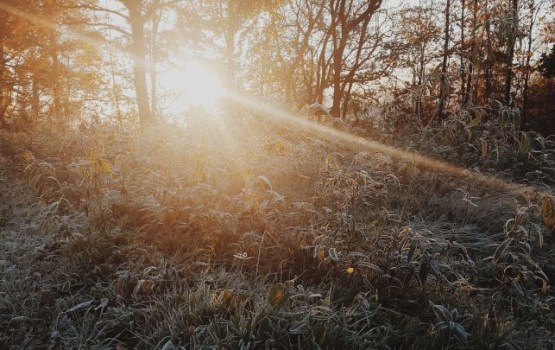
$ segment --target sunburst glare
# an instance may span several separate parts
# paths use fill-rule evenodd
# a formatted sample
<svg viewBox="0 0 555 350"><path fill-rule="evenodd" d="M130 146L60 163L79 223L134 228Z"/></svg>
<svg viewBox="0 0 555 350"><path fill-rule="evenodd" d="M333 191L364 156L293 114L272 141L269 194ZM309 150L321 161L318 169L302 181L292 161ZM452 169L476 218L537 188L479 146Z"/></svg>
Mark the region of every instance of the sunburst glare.
<svg viewBox="0 0 555 350"><path fill-rule="evenodd" d="M170 112L179 113L198 107L211 114L215 114L218 107L218 102L226 95L226 90L217 72L206 65L202 63L193 61L189 63L182 68L172 69L161 75L160 80L161 87L175 96L173 101L169 107Z"/></svg>

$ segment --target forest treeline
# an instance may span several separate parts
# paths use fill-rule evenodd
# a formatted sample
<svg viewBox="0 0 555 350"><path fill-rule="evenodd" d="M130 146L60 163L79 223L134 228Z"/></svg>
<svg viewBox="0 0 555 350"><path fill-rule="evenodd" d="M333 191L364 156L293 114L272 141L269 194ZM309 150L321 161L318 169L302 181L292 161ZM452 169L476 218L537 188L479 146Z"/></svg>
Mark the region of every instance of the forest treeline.
<svg viewBox="0 0 555 350"><path fill-rule="evenodd" d="M533 129L547 134L555 132L552 116L555 109L555 32L553 18L554 3L549 0L430 0L397 4L393 1L363 0L202 0L196 1L150 0L1 0L0 5L0 128L25 128L41 120L71 121L97 114L119 122L129 121L147 124L165 116L165 103L170 97L160 88L159 73L183 61L197 59L209 61L224 76L228 87L297 108L317 102L329 106L330 115L345 118L350 115L359 118L377 105L401 112L390 116L397 129L412 125L428 125L454 112L465 110L475 119L483 108L507 108L514 111L522 130Z"/></svg>

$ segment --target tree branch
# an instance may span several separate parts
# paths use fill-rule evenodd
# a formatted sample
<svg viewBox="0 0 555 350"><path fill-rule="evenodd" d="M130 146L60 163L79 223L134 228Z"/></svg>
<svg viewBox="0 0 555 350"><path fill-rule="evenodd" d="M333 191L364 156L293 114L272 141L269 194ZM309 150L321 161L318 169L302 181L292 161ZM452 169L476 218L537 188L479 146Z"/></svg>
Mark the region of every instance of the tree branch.
<svg viewBox="0 0 555 350"><path fill-rule="evenodd" d="M92 5L80 4L82 5L65 6L65 8L72 9L84 9L91 10L97 12L102 12L112 14L118 16L123 19L128 20L128 16L125 15L118 11L94 5Z"/></svg>
<svg viewBox="0 0 555 350"><path fill-rule="evenodd" d="M87 22L77 23L70 23L72 24L82 24L95 27L102 27L104 28L113 30L125 36L131 37L131 33L120 27L109 23L101 23L97 22L93 23Z"/></svg>

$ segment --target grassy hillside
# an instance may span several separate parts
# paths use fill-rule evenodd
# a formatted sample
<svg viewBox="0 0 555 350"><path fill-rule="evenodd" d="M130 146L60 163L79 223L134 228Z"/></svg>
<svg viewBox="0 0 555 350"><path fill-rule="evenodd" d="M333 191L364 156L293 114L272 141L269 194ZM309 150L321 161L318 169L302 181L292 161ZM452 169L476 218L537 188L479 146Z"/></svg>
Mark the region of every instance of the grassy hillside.
<svg viewBox="0 0 555 350"><path fill-rule="evenodd" d="M122 131L110 125L88 124L62 132L46 125L28 133L1 133L1 177L0 348L193 349L387 348L394 349L554 349L555 295L551 286L555 280L555 241L551 192L554 150L547 139L497 132L486 137L461 133L456 126L388 141L398 149L413 150L469 168L458 175L430 169L412 161L313 133L275 126L267 120L224 124L216 118L181 129L163 125L149 131ZM508 135L516 136L502 147L497 141ZM490 174L498 180L492 183L488 178L470 174ZM362 135L362 130L347 128L346 132ZM373 139L387 139L386 134L373 134Z"/></svg>

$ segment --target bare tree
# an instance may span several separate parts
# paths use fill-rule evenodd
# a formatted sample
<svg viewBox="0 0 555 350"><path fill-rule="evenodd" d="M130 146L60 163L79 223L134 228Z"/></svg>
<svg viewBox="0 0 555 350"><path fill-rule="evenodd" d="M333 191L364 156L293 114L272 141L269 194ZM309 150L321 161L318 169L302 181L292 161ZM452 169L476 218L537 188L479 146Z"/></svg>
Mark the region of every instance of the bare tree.
<svg viewBox="0 0 555 350"><path fill-rule="evenodd" d="M155 35L158 30L160 18L160 10L177 4L178 0L117 0L123 5L123 9L105 7L95 0L81 0L74 7L85 9L95 12L108 14L126 22L130 28L121 25L116 21L101 21L90 18L88 25L101 29L110 29L122 35L131 42L131 56L133 63L133 83L138 111L139 121L143 127L154 123L156 119L154 112L156 97L149 98L147 79L147 72L156 68L152 66L157 62L152 61L156 59L156 53L151 51L150 56L148 51L147 24L152 22L152 35ZM155 84L156 76L150 76L153 77L151 94L156 94ZM149 56L151 60L151 65L149 68L148 61ZM155 39L151 38L150 43L153 43ZM156 47L150 49L155 51Z"/></svg>
<svg viewBox="0 0 555 350"><path fill-rule="evenodd" d="M519 35L519 27L518 12L519 0L512 0L512 5L508 19L507 34L508 38L507 49L507 55L506 70L505 81L504 96L505 104L509 106L513 104L513 100L511 96L511 91L513 76L514 74L513 69L513 65L515 50L515 46L517 38Z"/></svg>
<svg viewBox="0 0 555 350"><path fill-rule="evenodd" d="M333 89L332 104L330 114L338 118L341 113L341 105L345 92L345 84L342 75L346 57L346 51L349 41L356 29L360 26L360 36L364 36L371 18L382 5L382 0L357 1L353 0L329 0L329 6L331 21L330 28L332 44L332 85ZM359 43L364 44L364 37L362 37ZM358 51L359 57L360 61L360 51Z"/></svg>
<svg viewBox="0 0 555 350"><path fill-rule="evenodd" d="M449 92L449 83L447 73L447 67L449 55L450 35L450 27L451 5L451 0L446 0L445 11L444 34L443 56L441 68L441 85L440 90L439 103L437 111L437 115L443 118L446 103L448 98Z"/></svg>

